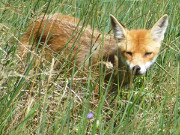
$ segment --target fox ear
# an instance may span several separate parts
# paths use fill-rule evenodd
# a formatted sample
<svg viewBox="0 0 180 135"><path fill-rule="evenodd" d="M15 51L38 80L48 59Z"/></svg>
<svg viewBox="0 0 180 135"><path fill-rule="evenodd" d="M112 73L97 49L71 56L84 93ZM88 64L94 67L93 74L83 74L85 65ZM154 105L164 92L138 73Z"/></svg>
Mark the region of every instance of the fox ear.
<svg viewBox="0 0 180 135"><path fill-rule="evenodd" d="M167 16L166 14L162 16L154 25L151 30L152 35L153 39L158 40L160 39L161 40L165 39L164 38L164 34L168 25L168 14Z"/></svg>
<svg viewBox="0 0 180 135"><path fill-rule="evenodd" d="M111 21L112 26L114 34L114 37L118 39L122 39L125 38L126 34L126 32L125 28L126 30L125 26L124 26L118 22L118 20L112 15L110 15Z"/></svg>

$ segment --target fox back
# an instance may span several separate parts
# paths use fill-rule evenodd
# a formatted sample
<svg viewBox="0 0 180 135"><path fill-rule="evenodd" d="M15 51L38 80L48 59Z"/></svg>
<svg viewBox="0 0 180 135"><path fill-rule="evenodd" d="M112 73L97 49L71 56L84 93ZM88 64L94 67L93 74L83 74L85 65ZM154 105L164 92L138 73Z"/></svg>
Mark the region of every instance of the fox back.
<svg viewBox="0 0 180 135"><path fill-rule="evenodd" d="M21 44L20 48L21 55L24 55L25 57L30 50L36 50L34 49L30 49L32 48L31 44L35 44L34 47L35 49L38 42L44 43L48 44L45 47L45 53L49 55L51 54L49 53L56 53L62 52L59 54L63 57L67 57L67 55L71 55L71 59L74 60L76 56L76 63L77 67L78 67L84 63L86 68L88 66L88 62L85 62L89 56L91 51L92 53L93 51L93 62L94 64L98 62L99 54L100 49L103 43L107 45L103 48L104 50L104 56L109 56L111 52L115 51L117 47L116 42L113 36L106 35L106 39L102 44L102 38L103 38L102 34L98 31L96 30L92 31L91 27L89 25L85 27L82 27L79 23L79 19L66 15L55 14L53 15L49 15L41 16L37 21L30 25L30 26L27 31L23 36L21 40L22 42L22 46ZM41 43L38 48L41 48Z"/></svg>

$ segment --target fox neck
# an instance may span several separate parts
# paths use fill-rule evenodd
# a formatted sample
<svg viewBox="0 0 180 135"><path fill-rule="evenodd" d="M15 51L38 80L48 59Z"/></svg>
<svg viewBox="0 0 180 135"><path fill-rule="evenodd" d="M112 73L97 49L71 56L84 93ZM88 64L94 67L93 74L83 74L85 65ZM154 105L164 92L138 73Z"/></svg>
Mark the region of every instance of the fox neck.
<svg viewBox="0 0 180 135"><path fill-rule="evenodd" d="M112 63L114 68L114 78L116 83L121 85L123 86L127 84L131 83L131 80L132 81L134 77L131 72L130 72L128 67L123 57L122 57L117 45L116 41L112 35L108 35L108 36L104 41L104 45L102 49L103 49L103 54L104 59L108 58L108 61ZM102 51L101 48L99 51L95 51L97 52L95 53L99 52L98 53Z"/></svg>
<svg viewBox="0 0 180 135"><path fill-rule="evenodd" d="M124 58L122 57L120 52L118 50L117 55L118 61L118 65L116 65L116 67L115 72L116 70L115 75L116 76L120 85L121 86L128 85L126 84L131 84L133 80L134 76L130 70L129 69L126 63L125 62Z"/></svg>

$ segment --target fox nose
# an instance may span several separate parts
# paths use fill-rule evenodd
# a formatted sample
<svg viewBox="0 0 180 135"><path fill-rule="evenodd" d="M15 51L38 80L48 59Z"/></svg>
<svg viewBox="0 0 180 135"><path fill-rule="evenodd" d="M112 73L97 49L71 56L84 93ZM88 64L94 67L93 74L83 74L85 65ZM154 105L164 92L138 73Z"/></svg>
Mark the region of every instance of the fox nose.
<svg viewBox="0 0 180 135"><path fill-rule="evenodd" d="M140 74L140 70L141 70L140 66L137 65L132 68L135 74L135 75L139 75Z"/></svg>

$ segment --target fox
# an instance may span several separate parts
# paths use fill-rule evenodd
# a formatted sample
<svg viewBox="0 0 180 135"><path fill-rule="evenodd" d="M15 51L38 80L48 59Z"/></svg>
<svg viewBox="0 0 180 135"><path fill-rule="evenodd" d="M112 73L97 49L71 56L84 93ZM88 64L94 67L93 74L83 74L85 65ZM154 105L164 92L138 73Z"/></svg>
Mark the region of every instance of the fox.
<svg viewBox="0 0 180 135"><path fill-rule="evenodd" d="M44 49L45 55L58 54L65 58L71 55L70 60L71 62L75 61L76 67L81 67L83 64L86 69L89 65L88 61L91 57L92 65L96 65L102 60L110 63L111 67L114 71L115 77L118 73L119 77L119 81L123 84L129 84L130 78L145 74L152 66L156 60L160 51L161 46L168 24L168 15L166 14L161 17L152 27L151 29L133 29L129 30L122 24L111 14L110 17L113 34L104 35L96 29L93 31L90 25L84 26L80 22L82 21L79 19L68 15L56 14L51 15L45 15L41 16L33 23L29 27L24 35L22 36L20 48L19 47L20 52L23 57L27 57L28 52L33 51L37 48L41 50ZM37 47L38 41L42 43ZM42 44L46 43L45 45Z"/></svg>

